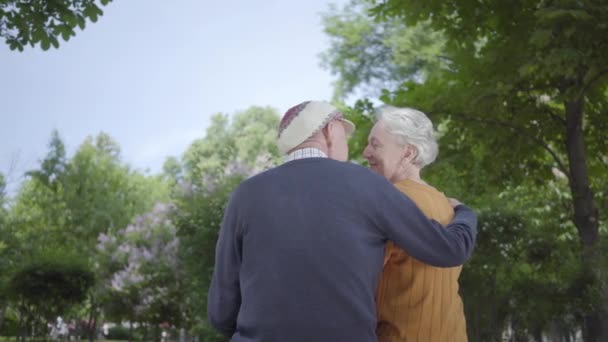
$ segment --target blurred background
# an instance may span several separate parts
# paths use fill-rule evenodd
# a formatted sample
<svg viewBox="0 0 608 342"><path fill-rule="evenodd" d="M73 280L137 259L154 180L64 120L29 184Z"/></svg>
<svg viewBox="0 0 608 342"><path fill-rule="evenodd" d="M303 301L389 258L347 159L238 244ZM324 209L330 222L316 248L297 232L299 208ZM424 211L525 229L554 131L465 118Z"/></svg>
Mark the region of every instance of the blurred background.
<svg viewBox="0 0 608 342"><path fill-rule="evenodd" d="M361 155L373 122L373 109L382 103L422 109L434 123L439 138L440 156L422 175L427 182L473 207L481 216L477 246L460 279L470 341L608 341L608 224L608 2L601 0L462 0L458 1L368 0L254 1L0 0L0 273L0 340L96 339L142 341L224 341L206 322L206 295L213 267L215 243L226 200L238 182L282 162L275 145L279 117L290 107L307 100L327 100L339 107L359 127L349 142L351 161L366 165Z"/></svg>

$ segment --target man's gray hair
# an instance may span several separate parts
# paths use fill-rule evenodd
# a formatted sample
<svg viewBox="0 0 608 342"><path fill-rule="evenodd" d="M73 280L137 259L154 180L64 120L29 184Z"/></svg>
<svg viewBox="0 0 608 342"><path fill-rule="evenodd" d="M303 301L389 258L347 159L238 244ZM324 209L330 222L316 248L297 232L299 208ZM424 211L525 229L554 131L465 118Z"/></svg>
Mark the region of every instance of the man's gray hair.
<svg viewBox="0 0 608 342"><path fill-rule="evenodd" d="M423 112L410 108L401 108L387 105L380 107L376 110L376 122L381 122L390 133L397 137L399 142L404 146L408 143L417 149L417 156L412 162L422 168L432 163L436 158L438 154L438 146L432 122Z"/></svg>

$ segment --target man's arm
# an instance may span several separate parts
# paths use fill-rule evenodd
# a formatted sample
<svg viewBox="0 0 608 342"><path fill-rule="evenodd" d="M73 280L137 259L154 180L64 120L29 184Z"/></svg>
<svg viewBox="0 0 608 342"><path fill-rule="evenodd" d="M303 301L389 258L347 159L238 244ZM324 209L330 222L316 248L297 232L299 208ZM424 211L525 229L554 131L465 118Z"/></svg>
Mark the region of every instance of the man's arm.
<svg viewBox="0 0 608 342"><path fill-rule="evenodd" d="M477 231L477 222L476 215L468 207L461 205L455 206L455 216L445 229L440 223L433 220L429 220L410 199L387 182L385 186L379 187L381 192L374 206L377 217L375 221L377 226L390 240L403 249L411 256L425 263L438 267L452 267L462 265L470 256L474 248Z"/></svg>
<svg viewBox="0 0 608 342"><path fill-rule="evenodd" d="M234 192L225 211L223 220L221 226L215 252L215 265L208 295L207 313L210 324L225 335L231 337L234 333L236 329L236 322L241 303L239 280L239 272L241 261L241 243L238 231L238 218L236 210L235 196Z"/></svg>

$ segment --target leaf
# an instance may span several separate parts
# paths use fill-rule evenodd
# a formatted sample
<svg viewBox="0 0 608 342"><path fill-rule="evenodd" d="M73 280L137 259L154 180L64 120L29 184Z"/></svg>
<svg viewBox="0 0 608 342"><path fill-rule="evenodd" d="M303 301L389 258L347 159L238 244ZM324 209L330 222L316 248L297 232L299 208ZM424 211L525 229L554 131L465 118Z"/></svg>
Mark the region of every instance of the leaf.
<svg viewBox="0 0 608 342"><path fill-rule="evenodd" d="M61 33L62 38L66 41L68 41L73 34L74 36L74 32L72 28L68 26L63 26Z"/></svg>
<svg viewBox="0 0 608 342"><path fill-rule="evenodd" d="M23 47L16 41L14 40L10 40L9 43L9 48L14 51L15 49L19 49L19 51L23 51Z"/></svg>
<svg viewBox="0 0 608 342"><path fill-rule="evenodd" d="M518 71L520 76L525 77L532 75L538 68L535 64L531 63L526 63L520 67Z"/></svg>
<svg viewBox="0 0 608 342"><path fill-rule="evenodd" d="M83 12L83 15L90 18L92 22L96 22L97 21L99 16L103 15L103 11L97 6L93 3L88 6L87 6Z"/></svg>
<svg viewBox="0 0 608 342"><path fill-rule="evenodd" d="M57 49L58 47L59 49L59 43L56 37L54 36L50 36L49 38L53 47Z"/></svg>
<svg viewBox="0 0 608 342"><path fill-rule="evenodd" d="M31 40L34 44L35 43L39 42L45 39L46 35L46 34L43 29L35 28L37 29L34 29L31 35Z"/></svg>
<svg viewBox="0 0 608 342"><path fill-rule="evenodd" d="M530 37L530 43L539 47L543 47L548 45L551 41L552 43L553 37L552 30L548 29L539 29L534 31Z"/></svg>
<svg viewBox="0 0 608 342"><path fill-rule="evenodd" d="M47 39L43 39L41 42L41 46L42 50L47 51L50 47L50 41L47 37Z"/></svg>
<svg viewBox="0 0 608 342"><path fill-rule="evenodd" d="M80 15L77 16L77 21L78 25L82 31L84 29L86 25L86 21L84 16Z"/></svg>
<svg viewBox="0 0 608 342"><path fill-rule="evenodd" d="M586 11L582 10L574 10L558 8L559 9L548 8L537 10L536 14L542 22L557 21L568 20L566 19L572 18L582 20L589 20L594 18Z"/></svg>

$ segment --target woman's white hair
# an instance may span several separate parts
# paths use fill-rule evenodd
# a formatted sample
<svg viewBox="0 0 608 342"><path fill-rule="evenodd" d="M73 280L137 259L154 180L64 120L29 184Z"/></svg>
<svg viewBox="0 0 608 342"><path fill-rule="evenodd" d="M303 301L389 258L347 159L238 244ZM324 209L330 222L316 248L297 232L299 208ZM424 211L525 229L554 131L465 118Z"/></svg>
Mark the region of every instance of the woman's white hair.
<svg viewBox="0 0 608 342"><path fill-rule="evenodd" d="M381 106L376 111L376 122L381 122L390 133L397 137L399 142L404 146L409 144L415 147L418 153L413 161L414 164L422 168L432 163L436 158L438 154L438 146L432 122L423 112L410 108L402 108L390 106Z"/></svg>

